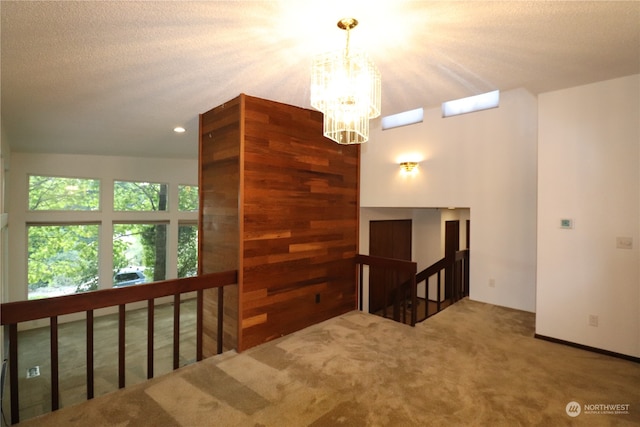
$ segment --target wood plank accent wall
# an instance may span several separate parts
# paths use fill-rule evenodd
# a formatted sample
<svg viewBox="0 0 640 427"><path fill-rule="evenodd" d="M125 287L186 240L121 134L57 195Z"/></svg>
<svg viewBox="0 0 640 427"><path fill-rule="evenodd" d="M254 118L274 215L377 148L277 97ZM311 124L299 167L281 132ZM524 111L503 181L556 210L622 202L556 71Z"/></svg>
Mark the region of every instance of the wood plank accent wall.
<svg viewBox="0 0 640 427"><path fill-rule="evenodd" d="M240 99L237 98L205 113L200 116L199 175L200 197L199 246L199 270L201 274L212 273L239 269L239 249L240 245L239 218L240 154ZM207 290L204 295L203 336L203 356L208 357L217 353L217 306L218 294L217 290ZM226 287L224 297L223 341L225 350L237 348L238 316L238 287Z"/></svg>
<svg viewBox="0 0 640 427"><path fill-rule="evenodd" d="M238 319L237 349L241 351L351 310L356 309L356 270L354 258L358 250L359 178L360 146L342 146L322 137L322 113L244 95L224 105L239 105L238 141L240 154L228 148L239 160L239 176L237 181L240 197L236 212L241 221L238 227L239 252ZM211 224L202 224L202 265L211 265L212 261L205 259L223 242L207 240L213 237L205 231ZM209 128L223 126L202 120L202 147L208 143L206 135ZM211 173L211 161L202 159L201 171L203 176ZM203 210L212 211L214 199L204 196ZM207 175L201 182L218 187L223 184ZM236 184L235 180L226 180L224 186ZM213 218L203 214L203 222ZM231 216L231 203L226 208Z"/></svg>

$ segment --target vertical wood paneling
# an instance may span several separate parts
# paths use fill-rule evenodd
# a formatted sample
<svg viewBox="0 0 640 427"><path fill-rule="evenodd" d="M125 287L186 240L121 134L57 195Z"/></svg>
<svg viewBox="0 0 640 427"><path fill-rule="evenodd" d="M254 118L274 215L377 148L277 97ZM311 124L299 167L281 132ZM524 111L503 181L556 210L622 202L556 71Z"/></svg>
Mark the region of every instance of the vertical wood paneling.
<svg viewBox="0 0 640 427"><path fill-rule="evenodd" d="M200 271L204 274L239 269L239 213L238 209L240 177L240 103L238 98L200 115L200 164L199 179L201 202L199 229L200 261ZM216 289L204 291L203 308L203 356L207 357L217 353L217 343L218 327L217 308L218 294ZM224 305L225 311L223 340L225 349L237 348L238 303L237 290L228 287L224 295Z"/></svg>
<svg viewBox="0 0 640 427"><path fill-rule="evenodd" d="M238 268L240 285L231 292L225 291L225 335L237 331L238 350L243 350L356 308L356 270L354 260L357 250L358 235L359 147L338 145L322 136L322 113L252 97L241 96L202 115L201 122L201 267L204 273ZM213 318L204 320L205 347L210 348L216 324ZM213 312L214 295L206 291L205 313ZM227 325L227 317L235 316L239 323ZM229 305L226 296L230 293L234 294Z"/></svg>

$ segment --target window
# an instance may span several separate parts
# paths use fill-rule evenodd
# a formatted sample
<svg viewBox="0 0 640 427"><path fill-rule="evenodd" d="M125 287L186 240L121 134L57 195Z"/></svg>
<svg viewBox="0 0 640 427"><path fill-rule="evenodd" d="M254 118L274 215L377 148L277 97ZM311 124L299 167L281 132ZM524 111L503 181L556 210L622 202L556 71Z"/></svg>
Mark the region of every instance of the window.
<svg viewBox="0 0 640 427"><path fill-rule="evenodd" d="M194 276L197 275L198 256L198 228L197 223L180 223L178 229L177 278ZM199 201L198 186L179 185L179 211L184 212L194 212L198 210L199 206Z"/></svg>
<svg viewBox="0 0 640 427"><path fill-rule="evenodd" d="M130 224L113 224L113 265L115 273L114 280L114 286L121 286L164 280L166 279L166 248L167 224L143 224L134 223ZM121 273L134 273L139 277L137 283L131 283L137 280L132 276L122 277ZM128 282L124 285L120 282Z"/></svg>
<svg viewBox="0 0 640 427"><path fill-rule="evenodd" d="M27 257L26 262L26 278L28 299L44 298L113 287L123 287L164 280L171 276L181 278L197 275L198 257L198 236L197 213L199 206L198 185L176 185L172 192L168 183L117 180L112 177L102 178L113 182L113 210L104 208L100 203L105 195L100 193L104 187L100 179L55 177L36 174L27 175L28 187L27 197L28 209L25 217ZM177 196L175 203L169 203L169 194ZM170 235L178 238L168 246ZM111 235L100 235L106 230L111 230ZM106 253L99 253L99 247L107 249ZM99 276L99 272L105 272L107 277Z"/></svg>
<svg viewBox="0 0 640 427"><path fill-rule="evenodd" d="M382 117L381 121L383 130L419 123L423 122L424 113L422 108L416 108L418 109L411 110L396 114Z"/></svg>
<svg viewBox="0 0 640 427"><path fill-rule="evenodd" d="M45 176L31 175L29 178L28 201L30 210L34 211L39 210L58 210L71 211L75 210L84 211L95 211L99 210L100 193L100 181L96 179L68 178Z"/></svg>
<svg viewBox="0 0 640 427"><path fill-rule="evenodd" d="M168 185L158 183L140 182L115 181L114 186L114 211L168 211L168 206L167 193Z"/></svg>
<svg viewBox="0 0 640 427"><path fill-rule="evenodd" d="M28 299L37 299L74 293L97 289L98 283L98 255L99 225L79 225L65 224L63 225L29 225L27 229L28 241L28 258L27 262L28 288Z"/></svg>
<svg viewBox="0 0 640 427"><path fill-rule="evenodd" d="M197 211L199 207L199 201L198 186L183 185L179 185L179 211Z"/></svg>
<svg viewBox="0 0 640 427"><path fill-rule="evenodd" d="M499 107L499 90L498 90L477 95L445 102L442 105L442 117L448 117L478 111Z"/></svg>
<svg viewBox="0 0 640 427"><path fill-rule="evenodd" d="M177 277L180 278L193 276L197 275L198 255L198 228L197 224L180 224L178 230Z"/></svg>

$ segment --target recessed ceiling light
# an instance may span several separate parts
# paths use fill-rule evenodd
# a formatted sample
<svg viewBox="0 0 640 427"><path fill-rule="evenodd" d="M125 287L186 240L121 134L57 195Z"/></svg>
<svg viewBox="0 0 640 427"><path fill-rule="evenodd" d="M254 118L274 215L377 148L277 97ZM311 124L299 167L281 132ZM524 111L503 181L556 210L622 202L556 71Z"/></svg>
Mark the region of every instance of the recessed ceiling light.
<svg viewBox="0 0 640 427"><path fill-rule="evenodd" d="M172 130L174 130L174 132L179 133L184 133L186 131L185 128L178 126L180 127L176 127Z"/></svg>

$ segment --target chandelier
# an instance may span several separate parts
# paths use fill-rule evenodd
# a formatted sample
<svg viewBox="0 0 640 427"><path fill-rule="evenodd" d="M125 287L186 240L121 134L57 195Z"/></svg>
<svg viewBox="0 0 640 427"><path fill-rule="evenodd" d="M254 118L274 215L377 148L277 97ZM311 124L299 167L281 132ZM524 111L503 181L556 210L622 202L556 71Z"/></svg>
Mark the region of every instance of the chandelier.
<svg viewBox="0 0 640 427"><path fill-rule="evenodd" d="M381 111L381 80L379 71L375 65L364 52L356 50L350 50L349 44L350 30L357 26L358 22L355 18L343 18L336 24L339 28L346 31L346 48L341 51L323 54L315 58L312 64L311 95L311 106L324 113L323 128L323 135L340 144L355 144L367 142L369 136L369 120L379 116Z"/></svg>

